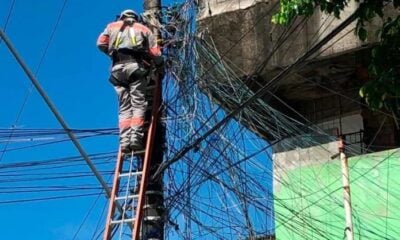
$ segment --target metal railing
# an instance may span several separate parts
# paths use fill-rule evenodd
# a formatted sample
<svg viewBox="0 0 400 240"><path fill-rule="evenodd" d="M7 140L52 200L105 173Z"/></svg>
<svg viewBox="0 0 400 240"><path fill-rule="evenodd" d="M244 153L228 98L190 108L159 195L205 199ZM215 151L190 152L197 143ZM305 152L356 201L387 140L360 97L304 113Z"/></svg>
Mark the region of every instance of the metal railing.
<svg viewBox="0 0 400 240"><path fill-rule="evenodd" d="M346 146L346 150L347 150L346 154L355 155L362 154L366 153L366 146L364 140L364 130L362 129L358 130L360 131L343 134L343 138Z"/></svg>

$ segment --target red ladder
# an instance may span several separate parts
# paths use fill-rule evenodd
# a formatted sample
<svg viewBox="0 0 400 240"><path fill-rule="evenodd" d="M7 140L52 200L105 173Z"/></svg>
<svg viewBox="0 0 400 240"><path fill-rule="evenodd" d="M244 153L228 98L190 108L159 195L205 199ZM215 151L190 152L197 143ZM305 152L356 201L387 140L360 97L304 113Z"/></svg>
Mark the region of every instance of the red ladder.
<svg viewBox="0 0 400 240"><path fill-rule="evenodd" d="M109 202L109 207L103 240L122 239L122 235L126 226L132 229L132 240L139 240L143 217L143 209L145 201L147 184L149 177L151 157L157 124L161 98L161 89L160 82L156 76L155 86L153 92L152 113L148 130L146 143L144 151L134 152L132 154L124 156L119 149L119 151L114 176L113 185ZM122 206L118 215L115 210L117 206ZM119 228L119 238L115 238L116 232ZM140 182L139 188L136 187Z"/></svg>

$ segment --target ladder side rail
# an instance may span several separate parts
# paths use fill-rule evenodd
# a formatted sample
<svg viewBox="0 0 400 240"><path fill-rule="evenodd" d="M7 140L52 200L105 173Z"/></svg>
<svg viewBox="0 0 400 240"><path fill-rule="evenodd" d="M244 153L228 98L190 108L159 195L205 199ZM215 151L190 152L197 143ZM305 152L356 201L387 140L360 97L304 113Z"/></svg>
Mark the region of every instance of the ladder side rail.
<svg viewBox="0 0 400 240"><path fill-rule="evenodd" d="M109 208L106 223L103 240L108 240L110 239L110 235L112 231L111 222L113 218L115 212L115 208L114 203L115 205L115 199L117 192L119 188L120 179L119 178L119 174L121 170L123 162L122 154L121 149L119 149L117 161L115 170L114 175L113 186L111 192L110 198L109 199L110 203L109 204Z"/></svg>
<svg viewBox="0 0 400 240"><path fill-rule="evenodd" d="M120 227L120 232L119 239L122 239L122 237L124 229L124 223L128 223L132 222L126 218L126 209L129 198L128 198L130 190L131 179L131 175L130 174L127 178L126 185L125 196L123 196L124 203L123 206L124 206L123 213L121 219L122 220L117 220L117 222L119 221L121 222ZM133 170L133 159L135 158L134 155L131 155L129 161L129 171L127 172L131 173ZM118 174L118 185L121 185L121 172L123 171L121 168ZM119 194L117 197L116 195L114 201L117 202ZM126 161L123 158L121 167L123 168L123 161ZM121 186L118 186L118 190L119 188Z"/></svg>
<svg viewBox="0 0 400 240"><path fill-rule="evenodd" d="M146 145L146 149L143 163L142 176L139 192L139 197L135 215L137 220L134 222L134 226L132 234L132 240L139 240L140 233L142 220L143 216L143 209L145 198L145 188L147 187L148 175L149 174L151 157L156 129L158 122L158 117L159 109L161 98L161 86L160 79L157 73L155 81L156 86L154 90L154 94L152 108L152 112L150 124L147 137Z"/></svg>

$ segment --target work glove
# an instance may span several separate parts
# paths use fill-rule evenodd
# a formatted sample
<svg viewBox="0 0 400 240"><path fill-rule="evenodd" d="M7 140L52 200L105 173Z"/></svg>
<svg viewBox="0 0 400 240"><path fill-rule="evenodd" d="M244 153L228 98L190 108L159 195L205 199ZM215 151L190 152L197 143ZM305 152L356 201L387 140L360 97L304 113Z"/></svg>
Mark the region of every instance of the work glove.
<svg viewBox="0 0 400 240"><path fill-rule="evenodd" d="M164 63L164 58L162 56L158 56L153 59L154 63L157 68L163 67Z"/></svg>
<svg viewBox="0 0 400 240"><path fill-rule="evenodd" d="M162 56L158 56L154 58L153 61L156 68L156 71L162 78L165 73L164 68L164 59Z"/></svg>

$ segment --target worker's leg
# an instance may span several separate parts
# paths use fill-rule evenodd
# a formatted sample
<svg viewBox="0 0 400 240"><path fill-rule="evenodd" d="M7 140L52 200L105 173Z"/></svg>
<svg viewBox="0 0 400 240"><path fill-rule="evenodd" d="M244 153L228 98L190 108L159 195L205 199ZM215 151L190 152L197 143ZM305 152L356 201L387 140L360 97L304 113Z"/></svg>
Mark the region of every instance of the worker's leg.
<svg viewBox="0 0 400 240"><path fill-rule="evenodd" d="M145 97L147 82L145 79L137 79L130 84L130 98L132 107L131 134L131 148L136 149L142 149L144 144L143 145L144 127L144 121L145 113L147 106L147 102Z"/></svg>
<svg viewBox="0 0 400 240"><path fill-rule="evenodd" d="M131 129L132 109L129 90L128 88L120 86L115 86L115 90L116 90L118 96L119 108L119 120L120 142L120 146L122 151L125 152L130 152L130 147Z"/></svg>

